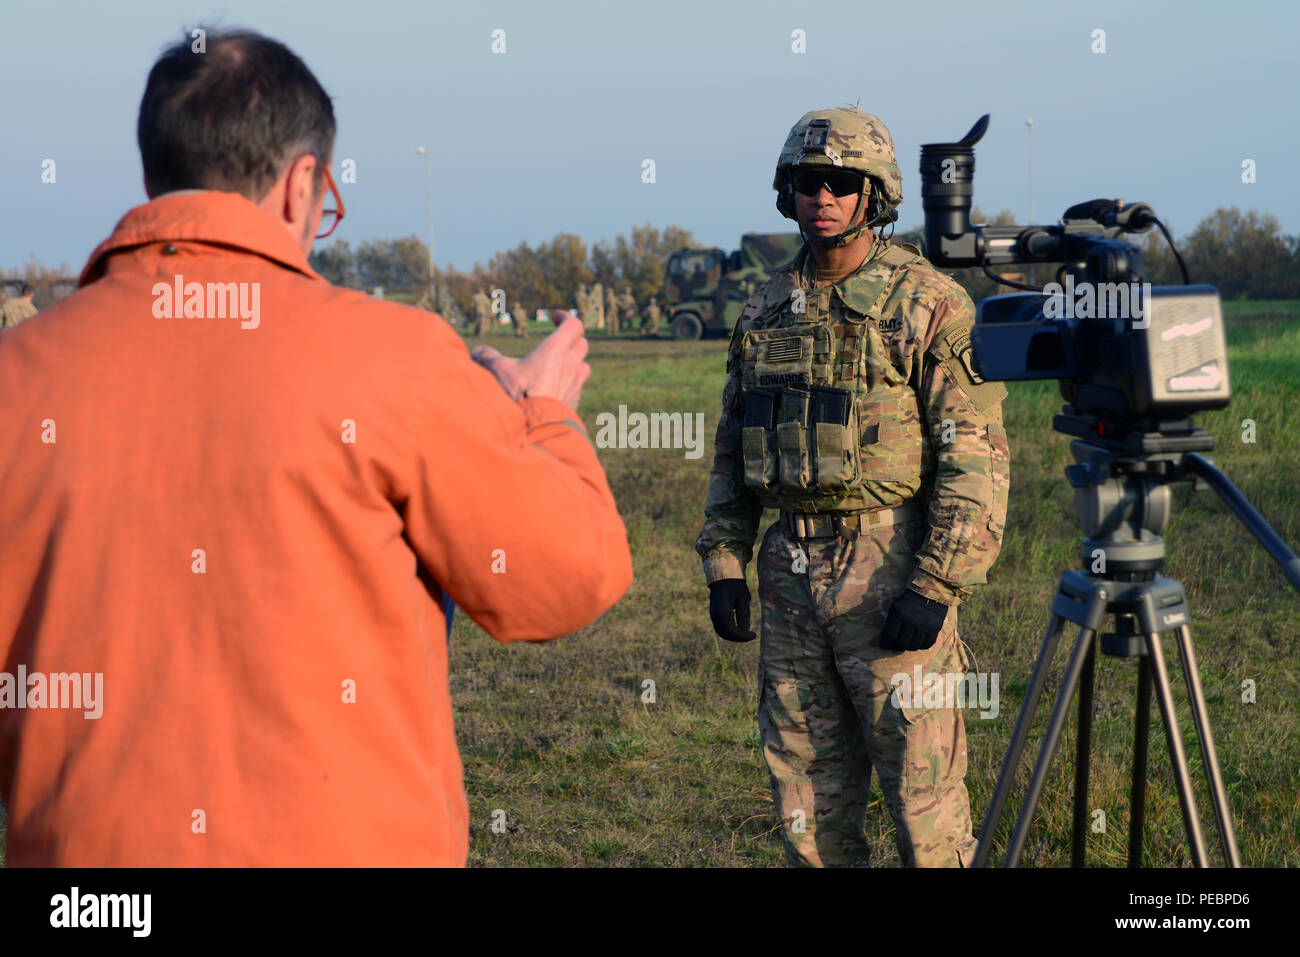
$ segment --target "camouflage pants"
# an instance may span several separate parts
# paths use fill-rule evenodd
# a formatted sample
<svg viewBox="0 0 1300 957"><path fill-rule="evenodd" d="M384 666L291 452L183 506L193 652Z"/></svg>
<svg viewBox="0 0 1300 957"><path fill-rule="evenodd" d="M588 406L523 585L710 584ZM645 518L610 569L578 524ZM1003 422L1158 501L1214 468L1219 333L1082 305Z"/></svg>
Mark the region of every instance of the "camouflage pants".
<svg viewBox="0 0 1300 957"><path fill-rule="evenodd" d="M933 648L911 652L885 651L878 642L890 604L904 589L926 530L921 521L863 529L854 542L832 537L803 541L806 569L799 566L796 542L779 519L764 536L758 564L761 623L759 726L775 804L782 821L785 850L790 863L817 866L867 866L870 852L863 832L872 767L877 772L887 808L895 824L899 854L904 867L969 866L975 849L965 777L967 758L964 723L960 709L916 706L909 697L900 708L890 701L895 674L963 673L971 663L956 630L956 609L952 609Z"/></svg>

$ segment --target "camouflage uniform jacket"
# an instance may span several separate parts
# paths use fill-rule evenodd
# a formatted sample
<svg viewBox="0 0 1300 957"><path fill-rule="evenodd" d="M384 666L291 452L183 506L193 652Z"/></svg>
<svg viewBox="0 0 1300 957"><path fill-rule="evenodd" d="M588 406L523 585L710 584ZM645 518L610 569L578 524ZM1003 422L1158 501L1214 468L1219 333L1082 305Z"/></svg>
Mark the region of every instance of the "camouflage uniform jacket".
<svg viewBox="0 0 1300 957"><path fill-rule="evenodd" d="M0 308L0 330L10 328L31 317L37 315L38 311L34 305L25 299L19 297L9 299Z"/></svg>
<svg viewBox="0 0 1300 957"><path fill-rule="evenodd" d="M974 308L966 292L907 246L875 241L864 265L838 284L816 288L808 246L750 297L733 331L703 527L696 544L708 581L744 577L764 506L800 512L853 512L900 505L915 498L925 505L929 528L908 587L952 606L968 597L972 586L983 582L1000 549L1009 492L1009 450L1000 412L1005 386L979 378L969 350ZM832 387L850 392L848 426L825 424L826 416L787 414L784 398L789 385ZM776 424L747 421L747 398L778 387Z"/></svg>

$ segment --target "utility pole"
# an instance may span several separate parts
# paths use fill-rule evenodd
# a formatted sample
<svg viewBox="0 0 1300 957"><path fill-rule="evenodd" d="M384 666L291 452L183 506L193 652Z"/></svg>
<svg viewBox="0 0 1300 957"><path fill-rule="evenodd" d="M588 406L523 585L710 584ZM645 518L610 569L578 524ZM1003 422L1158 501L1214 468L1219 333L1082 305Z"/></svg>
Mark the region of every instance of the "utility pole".
<svg viewBox="0 0 1300 957"><path fill-rule="evenodd" d="M431 175L431 156L424 147L417 147L416 152L425 157L426 175L426 200L428 223L428 244L430 275L430 294L435 310L440 310L441 306L437 297L436 268L434 253Z"/></svg>
<svg viewBox="0 0 1300 957"><path fill-rule="evenodd" d="M1029 210L1029 225L1035 225L1033 201L1032 156L1032 131L1034 122L1032 118L1026 118L1028 155L1028 188ZM1032 266L1026 265L1025 276L1026 284L1034 285L1034 271Z"/></svg>
<svg viewBox="0 0 1300 957"><path fill-rule="evenodd" d="M1033 202L1032 158L1032 132L1034 120L1031 117L1025 120L1027 128L1028 156L1028 184L1029 206L1029 225L1035 224Z"/></svg>

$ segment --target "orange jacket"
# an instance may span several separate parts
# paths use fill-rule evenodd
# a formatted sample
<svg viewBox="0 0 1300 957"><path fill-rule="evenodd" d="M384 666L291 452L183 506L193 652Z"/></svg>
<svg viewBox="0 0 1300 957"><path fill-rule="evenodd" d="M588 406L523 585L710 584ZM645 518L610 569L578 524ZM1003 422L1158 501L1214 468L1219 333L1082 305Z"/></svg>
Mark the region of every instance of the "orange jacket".
<svg viewBox="0 0 1300 957"><path fill-rule="evenodd" d="M547 640L586 626L622 597L633 577L625 529L587 433L568 406L547 397L512 402L440 317L330 285L313 272L283 225L235 193L173 193L131 210L89 260L78 292L0 336L0 793L7 810L10 865L463 865L467 852L467 806L453 728L442 590L498 641ZM76 673L86 698L76 703L70 677Z"/></svg>

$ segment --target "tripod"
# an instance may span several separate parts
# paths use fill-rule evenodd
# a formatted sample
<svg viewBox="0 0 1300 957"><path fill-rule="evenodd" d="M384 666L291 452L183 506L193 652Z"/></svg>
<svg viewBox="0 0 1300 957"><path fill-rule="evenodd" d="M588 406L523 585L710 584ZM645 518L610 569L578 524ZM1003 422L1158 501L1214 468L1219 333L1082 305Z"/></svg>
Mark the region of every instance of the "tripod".
<svg viewBox="0 0 1300 957"><path fill-rule="evenodd" d="M1280 564L1293 585L1300 591L1300 562L1225 475L1196 452L1212 449L1213 436L1183 420L1157 432L1106 433L1095 417L1067 412L1055 417L1055 429L1081 438L1070 444L1077 463L1065 470L1075 492L1076 511L1084 536L1082 556L1087 571L1068 571L1061 576L1045 636L982 829L973 866L986 866L994 837L1065 622L1080 626L1003 865L1017 865L1074 695L1079 692L1071 865L1084 867L1093 686L1097 637L1107 618L1114 617L1114 631L1101 634L1102 654L1139 659L1128 859L1130 868L1141 865L1151 696L1154 687L1163 720L1187 838L1195 867L1207 866L1206 852L1160 633L1175 630L1225 863L1236 868L1240 860L1191 639L1189 606L1181 583L1156 573L1165 559L1163 538L1171 501L1169 482L1196 476L1209 484Z"/></svg>

